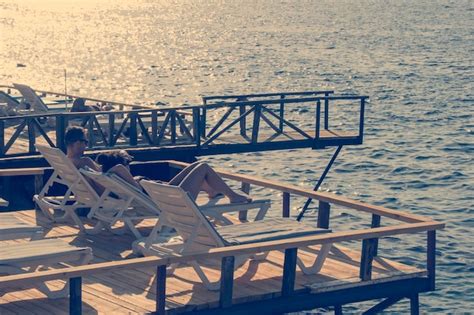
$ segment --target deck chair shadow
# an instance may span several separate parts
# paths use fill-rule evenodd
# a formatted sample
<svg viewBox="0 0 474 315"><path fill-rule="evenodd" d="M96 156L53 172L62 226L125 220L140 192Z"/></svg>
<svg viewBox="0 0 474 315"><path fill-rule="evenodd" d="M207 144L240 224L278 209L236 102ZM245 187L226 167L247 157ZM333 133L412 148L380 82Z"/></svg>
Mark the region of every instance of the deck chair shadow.
<svg viewBox="0 0 474 315"><path fill-rule="evenodd" d="M144 254L161 256L189 254L206 251L212 248L260 242L330 232L326 229L321 229L287 218L269 219L233 225L228 225L215 228L198 208L196 204L184 190L177 186L165 185L149 181L142 181L141 184L165 215L167 221L177 232L182 238L182 242L177 242L154 244ZM190 261L186 263L193 268L206 288L210 290L219 290L219 281L212 282L205 273L201 266L218 266L220 261L204 260L206 261ZM312 266L306 267L301 259L297 260L298 266L305 272L319 272L318 266L322 266L326 257L319 254ZM255 255L243 255L235 257L235 268L239 267L249 259L255 258ZM176 265L171 265L169 271L170 275L175 271Z"/></svg>
<svg viewBox="0 0 474 315"><path fill-rule="evenodd" d="M120 207L121 200L108 196L104 196L102 200L95 190L74 165L70 159L59 149L51 147L36 145L37 149L54 169L53 173L44 186L38 195L34 195L33 199L46 217L53 222L65 222L69 221L76 224L81 231L86 231L85 226L75 211L80 208L92 208L101 200L102 204L107 204L108 208ZM56 182L66 186L67 190L64 196L53 197L47 195L48 191Z"/></svg>
<svg viewBox="0 0 474 315"><path fill-rule="evenodd" d="M12 213L0 213L0 241L9 240L14 240L19 239L28 238L32 240L41 238L43 235L43 231L42 227L28 224L25 222L19 219Z"/></svg>
<svg viewBox="0 0 474 315"><path fill-rule="evenodd" d="M44 239L42 240L36 240L18 244L4 245L0 246L0 274L4 274L11 275L29 272L34 272L40 269L46 269L59 264L63 265L65 264L76 263L81 265L89 263L93 257L91 248L85 247L76 247L58 239ZM59 298L67 296L69 287L67 281L63 288L54 291L43 282L39 283L34 282L34 287L50 298Z"/></svg>

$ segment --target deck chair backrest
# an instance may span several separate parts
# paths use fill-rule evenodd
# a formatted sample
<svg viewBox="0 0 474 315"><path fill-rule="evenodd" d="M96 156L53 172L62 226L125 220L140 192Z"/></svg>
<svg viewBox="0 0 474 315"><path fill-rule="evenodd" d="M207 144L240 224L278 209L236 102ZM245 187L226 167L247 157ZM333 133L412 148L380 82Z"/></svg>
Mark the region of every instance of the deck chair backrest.
<svg viewBox="0 0 474 315"><path fill-rule="evenodd" d="M34 111L38 113L46 113L48 112L48 108L41 98L40 98L32 88L26 85L13 83L14 88L18 90L22 95L26 101L30 104Z"/></svg>
<svg viewBox="0 0 474 315"><path fill-rule="evenodd" d="M161 211L165 214L170 226L174 228L183 239L188 246L187 251L200 251L212 248L225 246L222 239L204 215L200 211L195 203L183 189L177 186L157 183L152 181L142 180L140 183L147 192L153 201L157 204Z"/></svg>
<svg viewBox="0 0 474 315"><path fill-rule="evenodd" d="M111 173L105 173L97 172L93 170L89 169L81 169L80 172L84 175L102 186L106 189L115 194L119 199L131 198L145 205L150 209L156 209L158 215L160 211L157 208L154 202L142 191L131 185L115 174Z"/></svg>
<svg viewBox="0 0 474 315"><path fill-rule="evenodd" d="M64 181L74 194L75 200L81 203L89 205L97 201L99 197L94 189L86 179L82 175L72 162L60 149L46 146L36 145L38 150L58 174L62 181Z"/></svg>
<svg viewBox="0 0 474 315"><path fill-rule="evenodd" d="M0 91L0 103L5 103L10 107L17 107L19 104L19 102L14 98L10 95L2 91Z"/></svg>

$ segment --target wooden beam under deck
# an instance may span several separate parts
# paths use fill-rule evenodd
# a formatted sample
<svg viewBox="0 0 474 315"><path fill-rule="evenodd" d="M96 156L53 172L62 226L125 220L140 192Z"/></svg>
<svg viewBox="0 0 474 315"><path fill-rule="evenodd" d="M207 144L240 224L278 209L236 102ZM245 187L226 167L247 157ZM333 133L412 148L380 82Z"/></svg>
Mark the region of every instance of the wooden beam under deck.
<svg viewBox="0 0 474 315"><path fill-rule="evenodd" d="M304 295L312 294L312 289L328 296L334 291L341 290L341 285L345 285L344 290L352 290L362 294L358 287L368 288L374 280L374 285L384 286L391 281L403 281L416 284L414 288L423 289L419 282L426 279L424 271L381 257L375 257L372 272L373 280L362 282L357 280L361 260L359 252L338 245L330 254L319 274L307 276L296 270L293 296L281 297L281 289L284 252L273 250L265 261L249 261L235 272L231 305L229 311L243 307L247 303L258 305L268 304L272 299L276 302L282 300L289 301L291 306ZM105 273L85 275L82 280L83 313L131 313L129 314L152 312L156 311L156 267L149 267L112 270ZM15 212L17 217L26 222L43 226L47 238L60 238L75 245L92 247L94 254L94 263L118 262L131 257L131 244L134 238L129 235L114 235L107 232L97 235L78 234L78 229L70 225L48 223L39 211L29 210ZM166 297L166 308L170 314L200 310L205 311L219 306L219 292L206 291L190 267L179 268L176 275L167 278ZM2 314L18 314L41 313L68 314L68 299L48 300L36 289L26 288L15 291L10 290L0 298L0 310ZM314 258L314 253L298 250L298 256L307 262ZM214 281L220 277L219 270L207 269ZM141 228L149 231L154 221L142 221ZM48 282L51 286L59 288L63 280L55 280ZM313 246L314 252L318 252L320 246ZM16 240L9 243L19 243L27 240Z"/></svg>

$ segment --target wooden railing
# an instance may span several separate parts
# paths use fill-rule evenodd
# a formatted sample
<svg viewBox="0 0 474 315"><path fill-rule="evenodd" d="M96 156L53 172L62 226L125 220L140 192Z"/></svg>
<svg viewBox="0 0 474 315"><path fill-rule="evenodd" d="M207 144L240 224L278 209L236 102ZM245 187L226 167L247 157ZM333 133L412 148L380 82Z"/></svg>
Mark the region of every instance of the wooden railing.
<svg viewBox="0 0 474 315"><path fill-rule="evenodd" d="M259 134L265 132L265 136L274 137L284 132L292 132L299 136L299 140L293 140L307 143L315 148L323 147L341 139L329 140L320 136L323 129L328 130L328 109L325 110L324 127L321 126L321 107L323 102L325 107L340 101L359 103L359 121L358 132L344 139L346 144L361 144L363 140L364 116L366 96L326 96L320 97L277 99L264 99L256 101L244 101L194 106L186 106L126 111L71 113L57 113L4 117L0 118L0 157L36 154L35 144L38 136L51 146L64 147L64 136L67 126L74 123L86 127L89 131L89 149L125 148L130 147L155 147L185 145L196 149L216 146L218 141L228 136L238 139L238 145L244 146L265 142L259 139ZM287 106L303 106L314 110L305 121L301 119L290 121L279 110L282 103ZM27 152L11 152L15 144L20 141L27 141ZM6 130L10 126L16 126L15 130L8 139ZM253 116L251 125L247 127L247 119ZM231 129L238 124L241 126L238 130ZM27 131L27 138L21 136ZM48 125L54 126L54 131ZM232 118L233 112L237 117ZM219 119L209 118L215 116Z"/></svg>
<svg viewBox="0 0 474 315"><path fill-rule="evenodd" d="M435 281L435 264L436 230L444 228L444 224L424 217L390 209L379 206L373 206L329 193L322 193L299 187L249 176L219 171L222 176L226 178L239 181L248 188L249 184L261 186L283 192L283 204L282 215L287 218L290 213L290 195L296 195L313 198L320 202L318 221L317 226L329 228L329 213L331 204L335 204L359 211L367 212L372 214L372 227L367 229L343 231L336 231L332 233L286 239L212 249L187 255L172 255L164 257L147 257L100 263L75 267L7 276L0 277L0 288L15 287L38 282L60 279L65 280L70 279L70 314L81 314L81 289L82 277L105 273L122 269L157 267L156 312L160 314L165 314L166 282L166 266L176 263L185 263L192 260L217 259L222 259L221 272L220 307L225 308L232 305L232 297L234 262L234 257L244 254L253 254L276 250L285 251L285 256L281 289L283 297L292 295L294 291L296 267L296 257L298 248L321 244L362 240L360 271L360 279L364 281L371 280L372 262L377 253L377 243L379 238L423 232L427 232L427 256L426 261L427 281L430 290L434 289ZM380 227L380 220L383 216L403 222L390 226ZM188 164L172 161L168 161L172 167L181 168Z"/></svg>

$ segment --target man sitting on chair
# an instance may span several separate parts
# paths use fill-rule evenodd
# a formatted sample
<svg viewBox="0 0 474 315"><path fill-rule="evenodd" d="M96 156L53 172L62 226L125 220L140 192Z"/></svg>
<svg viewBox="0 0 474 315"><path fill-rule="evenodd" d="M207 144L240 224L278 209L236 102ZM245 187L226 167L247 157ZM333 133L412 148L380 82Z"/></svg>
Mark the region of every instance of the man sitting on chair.
<svg viewBox="0 0 474 315"><path fill-rule="evenodd" d="M231 189L225 182L207 163L195 162L185 168L168 182L168 184L181 187L195 200L201 190L208 193L210 198L220 194L227 196L231 203L250 202L251 198L243 192L238 192ZM104 166L101 166L88 157L83 156L88 143L85 131L82 127L71 127L66 130L65 140L67 148L67 155L72 161L77 168L81 168L88 167L96 171L102 171ZM107 165L103 170L116 174L129 183L141 189L140 183L136 181L130 171L128 163L114 163L114 165ZM102 154L100 160L102 164L106 164L107 159L115 158L113 154ZM99 192L104 189L94 184L94 188Z"/></svg>

